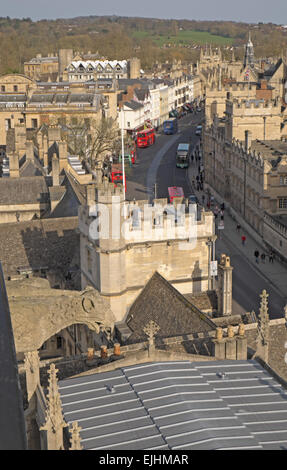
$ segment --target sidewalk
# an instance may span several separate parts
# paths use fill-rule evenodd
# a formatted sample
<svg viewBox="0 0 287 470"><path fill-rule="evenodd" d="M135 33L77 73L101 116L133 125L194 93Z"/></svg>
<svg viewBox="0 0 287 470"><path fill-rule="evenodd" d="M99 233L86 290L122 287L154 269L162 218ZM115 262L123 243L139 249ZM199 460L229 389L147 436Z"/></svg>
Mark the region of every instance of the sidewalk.
<svg viewBox="0 0 287 470"><path fill-rule="evenodd" d="M275 259L273 263L270 263L268 254L254 239L246 230L240 229L239 234L236 229L237 223L230 215L226 209L224 212L224 229L220 230L217 229L218 220L216 222L216 233L219 240L225 241L231 243L244 257L247 263L255 269L282 297L287 300L287 267ZM191 185L193 177L195 180L197 175L198 161L190 165L188 172L189 180ZM197 191L193 186L193 191L198 198L200 204L202 205L202 195L205 194L205 207L206 209L207 195L205 191ZM259 251L260 255L264 252L266 256L264 264L259 257L259 264L256 263L254 254L255 250ZM241 238L242 234L246 236L245 246L242 245ZM217 201L215 200L213 210L217 204L219 207L223 200Z"/></svg>

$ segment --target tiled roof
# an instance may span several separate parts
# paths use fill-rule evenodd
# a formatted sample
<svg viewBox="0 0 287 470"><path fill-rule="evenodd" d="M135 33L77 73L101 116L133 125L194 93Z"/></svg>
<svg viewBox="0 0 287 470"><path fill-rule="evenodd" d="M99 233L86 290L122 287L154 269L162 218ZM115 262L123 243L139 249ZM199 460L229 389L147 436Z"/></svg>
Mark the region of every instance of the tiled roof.
<svg viewBox="0 0 287 470"><path fill-rule="evenodd" d="M13 205L32 204L39 203L48 202L49 198L48 193L48 189L46 183L45 178L41 176L35 176L31 177L9 178L0 178L0 205Z"/></svg>
<svg viewBox="0 0 287 470"><path fill-rule="evenodd" d="M143 106L142 104L137 102L138 101L132 100L124 102L124 106L125 106L133 110L137 110L142 108Z"/></svg>
<svg viewBox="0 0 287 470"><path fill-rule="evenodd" d="M210 361L202 362L174 361L137 364L108 372L98 373L59 381L59 387L65 420L69 423L77 421L80 427L81 442L85 450L107 449L112 450L136 450L169 449L173 450L260 449L278 449L287 447L287 398L285 390L255 361Z"/></svg>
<svg viewBox="0 0 287 470"><path fill-rule="evenodd" d="M216 329L216 325L206 315L193 305L156 271L134 302L129 311L126 322L132 332L129 342L138 342L146 340L146 336L143 331L143 329L149 321L153 320L159 325L160 330L157 336L162 337L174 336L191 333L205 332Z"/></svg>

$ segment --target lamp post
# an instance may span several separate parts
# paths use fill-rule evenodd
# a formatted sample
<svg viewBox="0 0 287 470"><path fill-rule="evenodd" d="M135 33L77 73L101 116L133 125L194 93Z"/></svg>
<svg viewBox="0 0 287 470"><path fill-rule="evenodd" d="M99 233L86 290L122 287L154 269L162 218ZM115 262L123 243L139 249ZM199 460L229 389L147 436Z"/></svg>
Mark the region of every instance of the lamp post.
<svg viewBox="0 0 287 470"><path fill-rule="evenodd" d="M123 107L121 110L121 131L122 149L122 171L123 181L124 191L124 195L125 197L126 189L125 173L125 169L124 152L124 131L123 114Z"/></svg>

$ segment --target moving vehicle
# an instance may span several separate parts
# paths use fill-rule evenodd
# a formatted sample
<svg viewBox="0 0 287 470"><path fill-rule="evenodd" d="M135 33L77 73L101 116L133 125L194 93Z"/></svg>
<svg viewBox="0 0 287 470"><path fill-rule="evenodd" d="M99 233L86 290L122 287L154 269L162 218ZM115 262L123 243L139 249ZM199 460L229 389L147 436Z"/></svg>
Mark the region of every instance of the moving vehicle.
<svg viewBox="0 0 287 470"><path fill-rule="evenodd" d="M176 167L181 168L187 168L189 167L190 159L190 145L186 143L180 143L178 146L176 156Z"/></svg>
<svg viewBox="0 0 287 470"><path fill-rule="evenodd" d="M136 139L137 143L137 146L141 148L147 147L154 144L155 140L155 132L153 128L152 129L148 128L149 129L145 129L137 133Z"/></svg>
<svg viewBox="0 0 287 470"><path fill-rule="evenodd" d="M202 133L202 125L198 125L196 128L195 134L200 136Z"/></svg>
<svg viewBox="0 0 287 470"><path fill-rule="evenodd" d="M169 202L173 204L174 198L184 198L184 194L183 189L182 187L178 187L174 186L172 187L168 187L169 198Z"/></svg>
<svg viewBox="0 0 287 470"><path fill-rule="evenodd" d="M174 117L164 121L163 126L164 134L170 135L171 134L176 134L178 130L178 123L176 118Z"/></svg>
<svg viewBox="0 0 287 470"><path fill-rule="evenodd" d="M110 181L114 183L115 185L119 183L122 184L123 184L123 178L122 165L118 163L119 164L112 164L111 168L110 177ZM126 181L125 182L126 184Z"/></svg>
<svg viewBox="0 0 287 470"><path fill-rule="evenodd" d="M198 200L197 196L194 195L190 195L188 198L189 204L198 204Z"/></svg>
<svg viewBox="0 0 287 470"><path fill-rule="evenodd" d="M133 163L132 159L132 155L130 154L126 154L125 153L124 158L125 163L128 163L130 167L131 167ZM123 162L122 161L122 157L120 154L118 158L119 163Z"/></svg>

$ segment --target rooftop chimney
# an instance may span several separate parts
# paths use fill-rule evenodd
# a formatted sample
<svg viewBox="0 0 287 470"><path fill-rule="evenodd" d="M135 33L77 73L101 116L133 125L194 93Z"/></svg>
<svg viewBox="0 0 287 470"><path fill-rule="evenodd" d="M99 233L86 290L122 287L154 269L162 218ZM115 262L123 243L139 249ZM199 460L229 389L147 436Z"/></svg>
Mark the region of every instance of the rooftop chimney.
<svg viewBox="0 0 287 470"><path fill-rule="evenodd" d="M56 155L57 154L53 154L52 163L52 174L53 186L59 186L60 184L60 180L59 176L60 174L59 164L59 160Z"/></svg>
<svg viewBox="0 0 287 470"><path fill-rule="evenodd" d="M26 161L34 161L34 142L30 140L27 140L25 144L26 152Z"/></svg>
<svg viewBox="0 0 287 470"><path fill-rule="evenodd" d="M251 146L251 135L252 137L251 131L247 130L245 132L245 151L248 152Z"/></svg>
<svg viewBox="0 0 287 470"><path fill-rule="evenodd" d="M9 156L9 173L11 178L18 178L20 177L19 166L19 161L18 154L14 152L10 155Z"/></svg>

